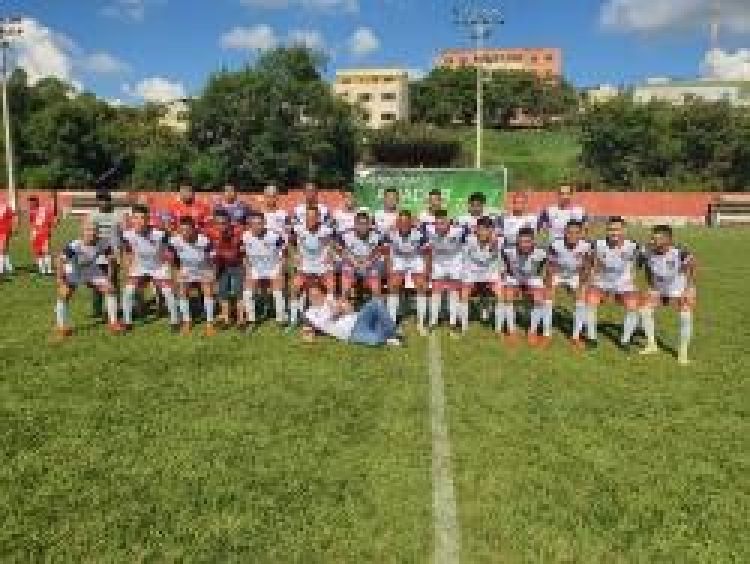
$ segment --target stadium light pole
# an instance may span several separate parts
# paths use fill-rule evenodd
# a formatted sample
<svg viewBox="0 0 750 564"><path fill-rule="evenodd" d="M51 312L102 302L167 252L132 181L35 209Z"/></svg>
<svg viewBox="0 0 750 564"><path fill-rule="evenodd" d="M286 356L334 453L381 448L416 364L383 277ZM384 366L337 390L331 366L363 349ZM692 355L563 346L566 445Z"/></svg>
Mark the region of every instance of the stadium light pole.
<svg viewBox="0 0 750 564"><path fill-rule="evenodd" d="M465 6L456 6L453 11L455 25L468 29L470 37L475 42L476 50L475 60L476 68L476 158L475 167L481 170L482 162L483 90L482 61L480 51L496 27L505 23L500 9L489 7L485 8L470 4Z"/></svg>
<svg viewBox="0 0 750 564"><path fill-rule="evenodd" d="M8 201L11 208L15 211L17 207L12 140L10 122L10 107L8 101L8 90L7 86L9 78L9 59L8 52L10 48L12 39L19 37L23 34L22 23L21 18L4 18L0 19L0 49L2 49L2 95L3 115L5 139L5 151L8 182Z"/></svg>

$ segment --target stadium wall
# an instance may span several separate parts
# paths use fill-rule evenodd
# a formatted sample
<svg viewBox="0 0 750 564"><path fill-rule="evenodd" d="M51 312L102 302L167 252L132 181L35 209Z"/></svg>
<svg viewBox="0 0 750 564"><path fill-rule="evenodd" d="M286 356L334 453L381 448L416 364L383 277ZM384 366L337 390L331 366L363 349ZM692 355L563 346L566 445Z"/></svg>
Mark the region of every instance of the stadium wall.
<svg viewBox="0 0 750 564"><path fill-rule="evenodd" d="M718 194L709 192L668 193L639 192L580 192L573 198L586 208L590 216L597 218L604 218L613 215L620 215L631 221L642 223L664 222L674 224L705 224L709 209L709 204L717 198ZM160 206L176 195L169 192L136 192L131 195L133 202L139 201L154 206ZM555 192L528 192L531 211L537 211L555 201ZM334 209L341 207L343 191L321 191L320 196L322 202ZM289 209L302 202L303 196L302 191L292 190L280 197L282 207ZM52 198L53 191L31 191L21 190L19 194L20 208L25 208L25 200L33 194L48 200ZM58 206L64 213L70 209L72 195L67 191L58 191ZM241 197L249 203L260 203L262 194L246 194ZM199 193L199 198L210 200L218 198L219 193ZM5 197L4 192L0 199Z"/></svg>

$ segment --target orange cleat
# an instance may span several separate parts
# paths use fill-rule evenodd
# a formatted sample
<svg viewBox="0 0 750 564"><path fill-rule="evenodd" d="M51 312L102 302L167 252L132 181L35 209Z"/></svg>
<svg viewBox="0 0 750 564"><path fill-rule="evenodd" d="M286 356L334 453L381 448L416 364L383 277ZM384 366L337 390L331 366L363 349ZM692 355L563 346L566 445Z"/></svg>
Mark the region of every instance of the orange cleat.
<svg viewBox="0 0 750 564"><path fill-rule="evenodd" d="M212 337L216 336L217 332L215 325L212 323L207 323L204 332L206 337Z"/></svg>
<svg viewBox="0 0 750 564"><path fill-rule="evenodd" d="M190 322L183 322L181 326L180 333L183 336L190 336L192 327Z"/></svg>
<svg viewBox="0 0 750 564"><path fill-rule="evenodd" d="M72 337L73 333L72 329L68 327L59 327L55 329L53 336L53 340L56 342L61 342L71 337Z"/></svg>
<svg viewBox="0 0 750 564"><path fill-rule="evenodd" d="M109 324L108 327L108 331L111 335L115 336L124 334L126 330L125 326L119 323L114 323L116 324Z"/></svg>
<svg viewBox="0 0 750 564"><path fill-rule="evenodd" d="M527 335L527 342L530 347L536 347L540 345L541 343L541 339L537 334L531 333Z"/></svg>
<svg viewBox="0 0 750 564"><path fill-rule="evenodd" d="M549 348L551 344L551 337L547 336L540 336L542 337L537 337L537 344L540 348L545 349Z"/></svg>
<svg viewBox="0 0 750 564"><path fill-rule="evenodd" d="M518 345L520 341L518 334L514 332L508 333L503 336L503 342L509 346L514 347Z"/></svg>
<svg viewBox="0 0 750 564"><path fill-rule="evenodd" d="M586 342L579 337L577 338L571 338L570 343L574 350L578 352L583 352L586 348Z"/></svg>

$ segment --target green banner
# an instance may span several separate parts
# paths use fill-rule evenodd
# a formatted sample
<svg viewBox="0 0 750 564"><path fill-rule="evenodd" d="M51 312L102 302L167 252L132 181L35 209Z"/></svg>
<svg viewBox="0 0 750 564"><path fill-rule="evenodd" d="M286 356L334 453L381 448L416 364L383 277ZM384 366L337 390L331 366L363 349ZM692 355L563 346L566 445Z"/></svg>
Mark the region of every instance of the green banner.
<svg viewBox="0 0 750 564"><path fill-rule="evenodd" d="M425 208L429 192L437 188L441 191L448 211L453 217L466 212L468 197L475 192L481 192L487 197L487 212L499 212L503 209L507 184L507 173L505 169L478 170L474 169L385 169L377 168L359 170L355 179L354 192L356 202L359 207L366 207L373 211L382 208L383 191L388 188L396 188L400 194L402 208L417 212Z"/></svg>

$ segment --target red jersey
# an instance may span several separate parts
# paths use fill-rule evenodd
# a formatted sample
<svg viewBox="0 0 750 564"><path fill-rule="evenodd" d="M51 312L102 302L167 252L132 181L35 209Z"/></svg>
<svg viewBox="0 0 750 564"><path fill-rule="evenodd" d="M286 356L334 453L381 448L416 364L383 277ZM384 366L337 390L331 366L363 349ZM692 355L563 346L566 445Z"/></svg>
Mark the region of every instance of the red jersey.
<svg viewBox="0 0 750 564"><path fill-rule="evenodd" d="M210 207L205 203L196 199L190 203L186 203L179 199L170 204L168 211L174 222L179 223L180 219L184 217L190 217L194 220L196 227L200 230L206 225L211 215Z"/></svg>
<svg viewBox="0 0 750 564"><path fill-rule="evenodd" d="M29 210L29 221L31 226L32 236L50 235L54 226L56 219L55 213L51 207L44 205L40 205L37 207Z"/></svg>
<svg viewBox="0 0 750 564"><path fill-rule="evenodd" d="M14 219L16 214L7 202L0 202L0 235L6 235L10 234L13 230Z"/></svg>
<svg viewBox="0 0 750 564"><path fill-rule="evenodd" d="M242 230L237 227L231 227L223 232L215 227L211 227L206 230L207 235L213 244L215 253L215 259L216 265L220 268L241 266L242 262L241 238L242 234Z"/></svg>

